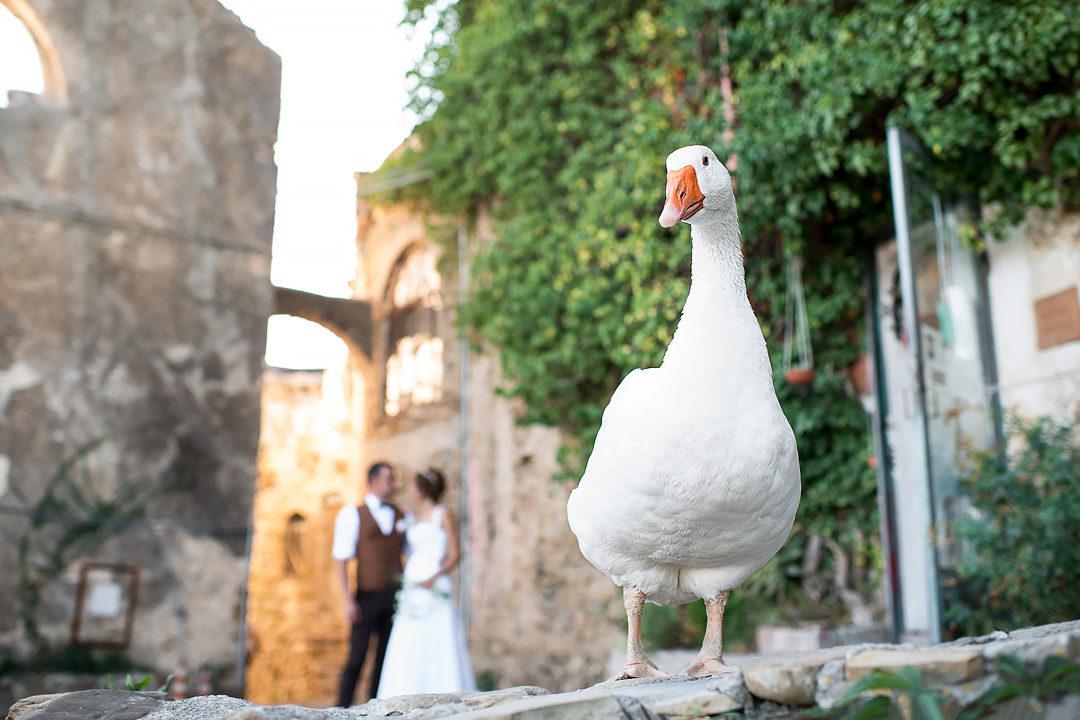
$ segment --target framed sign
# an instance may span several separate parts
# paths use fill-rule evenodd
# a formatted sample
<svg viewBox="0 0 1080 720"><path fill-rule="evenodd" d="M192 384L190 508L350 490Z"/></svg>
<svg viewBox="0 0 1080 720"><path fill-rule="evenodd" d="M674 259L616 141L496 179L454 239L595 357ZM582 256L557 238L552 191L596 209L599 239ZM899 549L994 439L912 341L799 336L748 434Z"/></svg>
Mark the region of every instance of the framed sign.
<svg viewBox="0 0 1080 720"><path fill-rule="evenodd" d="M1040 350L1080 339L1080 304L1077 287L1074 286L1055 294L1036 300L1034 304L1038 342L1038 346Z"/></svg>
<svg viewBox="0 0 1080 720"><path fill-rule="evenodd" d="M130 644L138 592L139 569L134 565L113 563L88 562L82 565L79 571L75 610L71 633L71 641L74 646L121 650L126 649Z"/></svg>

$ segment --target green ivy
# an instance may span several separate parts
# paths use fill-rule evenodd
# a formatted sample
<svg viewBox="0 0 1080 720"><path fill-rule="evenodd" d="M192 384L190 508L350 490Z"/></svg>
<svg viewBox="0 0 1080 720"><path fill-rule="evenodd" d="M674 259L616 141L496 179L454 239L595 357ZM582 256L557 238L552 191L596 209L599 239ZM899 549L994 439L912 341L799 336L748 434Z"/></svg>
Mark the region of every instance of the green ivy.
<svg viewBox="0 0 1080 720"><path fill-rule="evenodd" d="M811 0L795 3L778 0L459 0L455 3L409 0L407 23L434 26L433 40L414 73L413 106L424 120L417 130L422 150L401 154L385 171L423 161L432 179L401 194L445 216L469 217L483 209L495 220L497 239L476 253L472 297L461 315L479 342L497 349L508 381L506 393L525 402L525 421L562 426L572 438L563 451L564 477L577 478L611 392L632 368L659 365L688 289L690 247L686 229L659 229L666 153L685 144L704 143L739 159L734 171L743 230L749 291L777 367L784 329L785 262L801 253L818 379L807 395L777 383L799 442L805 489L797 527L840 543L877 536L866 417L847 387L846 370L863 351L864 277L872 246L892 233L884 129L890 119L907 126L929 147L947 186L1002 207L1004 219L1015 219L1023 206L1077 205L1080 167L1080 33L1075 33L1073 0L998 2L987 0ZM737 126L727 143L720 81L725 59L734 78ZM866 541L852 550L865 562L875 551Z"/></svg>
<svg viewBox="0 0 1080 720"><path fill-rule="evenodd" d="M1080 481L1080 422L1063 423L1044 417L1033 420L1011 419L1007 446L972 453L962 488L977 512L957 522L952 529L954 539L965 552L962 564L946 578L946 621L953 635L970 635L1071 620L1080 615Z"/></svg>

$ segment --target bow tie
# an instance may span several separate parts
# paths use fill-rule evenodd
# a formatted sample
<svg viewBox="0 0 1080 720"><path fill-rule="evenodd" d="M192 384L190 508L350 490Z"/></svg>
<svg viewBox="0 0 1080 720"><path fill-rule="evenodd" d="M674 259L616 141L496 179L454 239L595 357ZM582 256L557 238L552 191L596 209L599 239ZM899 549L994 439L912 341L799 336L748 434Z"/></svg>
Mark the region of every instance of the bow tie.
<svg viewBox="0 0 1080 720"><path fill-rule="evenodd" d="M380 507L387 508L391 508L393 507L391 503L387 501L383 500L381 501L380 502Z"/></svg>

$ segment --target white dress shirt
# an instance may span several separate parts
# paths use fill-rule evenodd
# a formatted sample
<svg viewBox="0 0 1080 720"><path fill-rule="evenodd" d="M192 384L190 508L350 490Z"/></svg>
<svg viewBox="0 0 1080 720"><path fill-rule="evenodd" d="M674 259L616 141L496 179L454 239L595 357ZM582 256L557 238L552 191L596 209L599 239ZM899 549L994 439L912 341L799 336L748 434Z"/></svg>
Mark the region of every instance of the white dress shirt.
<svg viewBox="0 0 1080 720"><path fill-rule="evenodd" d="M342 507L337 516L335 522L332 550L332 557L337 560L348 560L355 557L359 540L360 524L360 511L355 505L347 505ZM368 493L365 498L365 503L383 535L389 535L394 529L394 510L389 504L385 504L378 498L372 494Z"/></svg>

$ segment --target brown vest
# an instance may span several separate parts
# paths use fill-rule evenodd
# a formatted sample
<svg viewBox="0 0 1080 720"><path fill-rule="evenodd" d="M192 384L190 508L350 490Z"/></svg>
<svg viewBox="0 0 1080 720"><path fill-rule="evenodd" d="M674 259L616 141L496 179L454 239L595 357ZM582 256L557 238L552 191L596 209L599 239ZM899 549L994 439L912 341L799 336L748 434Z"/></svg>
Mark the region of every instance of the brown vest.
<svg viewBox="0 0 1080 720"><path fill-rule="evenodd" d="M397 529L401 515L396 506L391 506L394 512L394 525L390 535L384 535L366 504L361 504L359 508L360 520L360 528L357 552L357 592L377 592L397 590L403 569L401 559L405 543L405 535Z"/></svg>

